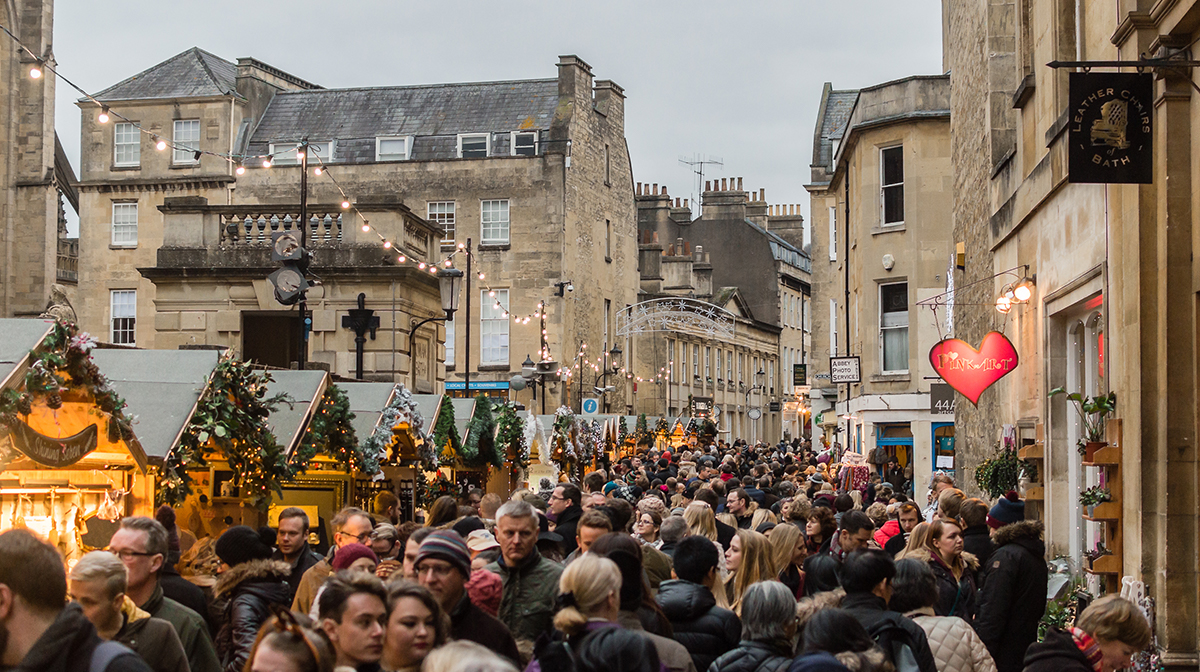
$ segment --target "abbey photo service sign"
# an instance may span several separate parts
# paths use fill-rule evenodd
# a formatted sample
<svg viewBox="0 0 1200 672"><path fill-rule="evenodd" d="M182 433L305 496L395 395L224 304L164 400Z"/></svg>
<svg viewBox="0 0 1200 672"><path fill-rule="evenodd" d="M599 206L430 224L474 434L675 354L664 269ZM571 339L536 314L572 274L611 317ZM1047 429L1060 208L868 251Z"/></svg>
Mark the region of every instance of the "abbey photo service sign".
<svg viewBox="0 0 1200 672"><path fill-rule="evenodd" d="M1070 118L1068 127L1069 179L1070 183L1121 183L1150 184L1153 177L1153 76L1148 73L1088 73L1076 72L1070 74Z"/></svg>

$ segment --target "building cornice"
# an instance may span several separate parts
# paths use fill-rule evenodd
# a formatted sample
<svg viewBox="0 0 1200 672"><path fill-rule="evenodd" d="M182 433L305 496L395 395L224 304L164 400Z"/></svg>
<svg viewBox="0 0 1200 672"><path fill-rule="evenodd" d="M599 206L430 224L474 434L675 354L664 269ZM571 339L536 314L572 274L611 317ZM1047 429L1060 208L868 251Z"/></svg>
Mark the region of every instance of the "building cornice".
<svg viewBox="0 0 1200 672"><path fill-rule="evenodd" d="M173 178L159 178L104 180L91 180L80 182L75 185L80 191L95 191L101 193L125 193L135 191L164 191L191 190L209 188L221 188L236 181L232 175L190 175Z"/></svg>

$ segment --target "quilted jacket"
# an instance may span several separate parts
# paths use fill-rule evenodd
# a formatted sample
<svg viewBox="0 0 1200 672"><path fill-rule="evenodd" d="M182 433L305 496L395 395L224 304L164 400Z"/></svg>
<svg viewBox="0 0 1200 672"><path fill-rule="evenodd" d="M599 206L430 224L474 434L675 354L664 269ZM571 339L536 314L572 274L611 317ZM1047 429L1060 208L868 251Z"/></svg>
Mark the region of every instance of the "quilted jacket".
<svg viewBox="0 0 1200 672"><path fill-rule="evenodd" d="M986 647L970 625L961 618L936 616L932 608L928 607L905 614L920 625L926 633L929 645L934 657L938 672L996 672L995 664Z"/></svg>

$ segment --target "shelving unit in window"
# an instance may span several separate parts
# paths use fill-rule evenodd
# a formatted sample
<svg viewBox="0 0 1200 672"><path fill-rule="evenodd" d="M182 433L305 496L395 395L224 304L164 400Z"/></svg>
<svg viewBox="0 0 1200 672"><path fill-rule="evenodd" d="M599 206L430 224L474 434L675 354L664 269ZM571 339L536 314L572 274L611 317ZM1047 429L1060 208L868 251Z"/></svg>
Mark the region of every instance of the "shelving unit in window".
<svg viewBox="0 0 1200 672"><path fill-rule="evenodd" d="M1103 529L1102 540L1107 554L1091 560L1085 559L1085 571L1089 574L1101 577L1108 593L1115 593L1118 589L1123 569L1122 554L1123 535L1122 462L1121 440L1122 436L1122 420L1109 418L1104 425L1108 445L1096 451L1091 460L1081 463L1086 467L1099 469L1099 486L1107 488L1110 494L1110 500L1089 508L1083 516L1084 520L1100 524Z"/></svg>
<svg viewBox="0 0 1200 672"><path fill-rule="evenodd" d="M1025 488L1024 495L1027 505L1031 503L1035 505L1038 519L1043 519L1042 513L1044 508L1046 471L1045 464L1045 453L1044 424L1038 422L1034 423L1018 423L1018 428L1020 439L1019 458L1032 462L1037 467L1037 479L1029 482Z"/></svg>

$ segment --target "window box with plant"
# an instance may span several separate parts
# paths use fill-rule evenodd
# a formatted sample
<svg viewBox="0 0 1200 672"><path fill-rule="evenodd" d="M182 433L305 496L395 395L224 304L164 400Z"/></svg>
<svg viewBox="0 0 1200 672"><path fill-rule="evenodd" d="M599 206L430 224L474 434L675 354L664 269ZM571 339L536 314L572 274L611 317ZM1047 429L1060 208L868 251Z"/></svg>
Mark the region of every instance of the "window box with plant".
<svg viewBox="0 0 1200 672"><path fill-rule="evenodd" d="M1108 488L1099 486L1093 486L1082 491L1079 496L1080 505L1087 508L1089 518L1098 518L1096 509L1099 506L1106 503L1112 502L1112 496L1111 492Z"/></svg>
<svg viewBox="0 0 1200 672"><path fill-rule="evenodd" d="M1068 400L1074 404L1083 426L1083 435L1076 446L1086 462L1092 462L1096 451L1108 445L1104 438L1105 419L1116 411L1116 392L1110 392L1106 395L1088 397L1080 393L1067 393L1064 387L1057 387L1047 395L1052 398L1060 394L1066 394Z"/></svg>

